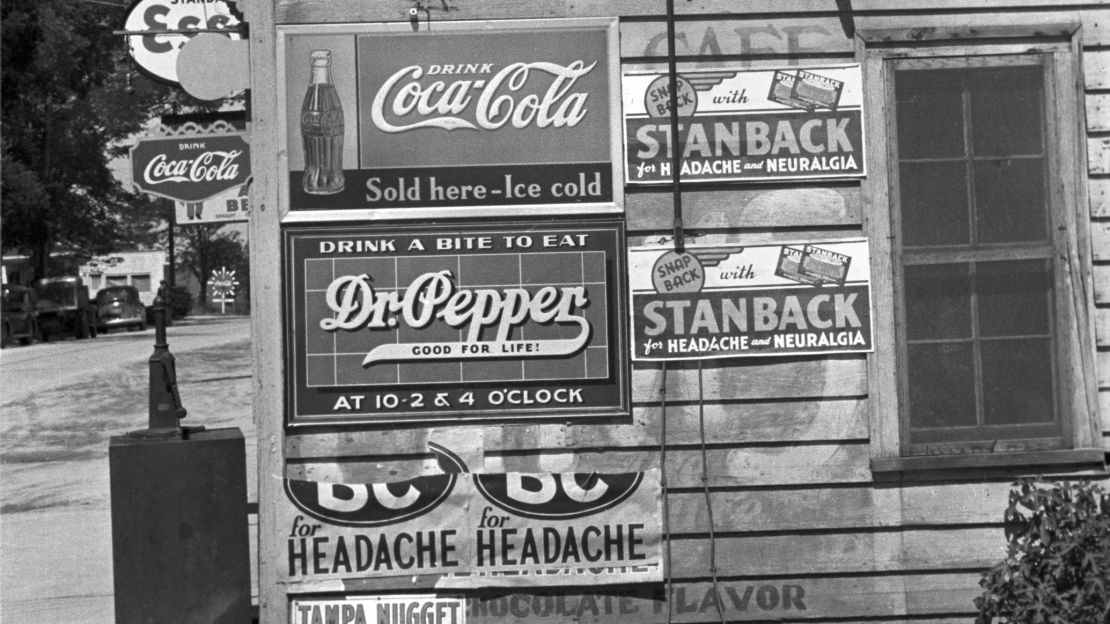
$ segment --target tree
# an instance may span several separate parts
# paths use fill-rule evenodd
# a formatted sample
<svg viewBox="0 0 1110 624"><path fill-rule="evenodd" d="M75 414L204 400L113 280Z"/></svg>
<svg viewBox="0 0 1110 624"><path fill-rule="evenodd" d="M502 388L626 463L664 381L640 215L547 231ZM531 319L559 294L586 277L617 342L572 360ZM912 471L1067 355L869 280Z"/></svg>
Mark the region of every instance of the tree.
<svg viewBox="0 0 1110 624"><path fill-rule="evenodd" d="M1006 558L985 573L980 583L985 592L974 600L980 614L979 622L991 623L997 619L1015 624L1103 624L1110 621L1110 494L1095 484L1071 482L1049 484L1032 480L1021 480L1011 492L1005 516L1008 547Z"/></svg>
<svg viewBox="0 0 1110 624"><path fill-rule="evenodd" d="M125 2L58 0L4 0L0 7L0 106L3 110L0 173L0 217L3 221L0 244L5 250L30 253L37 277L45 275L50 252L60 249L87 256L151 243L154 226L166 216L151 199L123 188L108 166L112 158L124 154L126 140L140 131L146 121L184 109L207 108L180 91L134 74L121 36L111 34L123 25L128 10Z"/></svg>
<svg viewBox="0 0 1110 624"><path fill-rule="evenodd" d="M221 231L222 224L194 225L178 228L183 245L180 264L187 267L200 284L198 302L202 305L207 303L208 283L213 271L225 267L238 272L239 268L247 265L247 250L237 231ZM244 279L239 276L240 288L245 288Z"/></svg>

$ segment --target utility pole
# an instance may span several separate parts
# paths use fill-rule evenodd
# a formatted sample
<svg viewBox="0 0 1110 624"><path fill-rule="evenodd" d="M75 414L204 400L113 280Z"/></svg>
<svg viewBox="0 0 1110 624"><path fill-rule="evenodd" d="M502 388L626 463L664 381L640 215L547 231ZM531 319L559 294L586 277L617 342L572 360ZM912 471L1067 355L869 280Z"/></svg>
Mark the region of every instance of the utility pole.
<svg viewBox="0 0 1110 624"><path fill-rule="evenodd" d="M174 204L174 200L163 198L162 200L168 207L168 256L169 272L166 280L168 286L172 289L176 284L175 276L176 272L175 257L175 236L176 212Z"/></svg>

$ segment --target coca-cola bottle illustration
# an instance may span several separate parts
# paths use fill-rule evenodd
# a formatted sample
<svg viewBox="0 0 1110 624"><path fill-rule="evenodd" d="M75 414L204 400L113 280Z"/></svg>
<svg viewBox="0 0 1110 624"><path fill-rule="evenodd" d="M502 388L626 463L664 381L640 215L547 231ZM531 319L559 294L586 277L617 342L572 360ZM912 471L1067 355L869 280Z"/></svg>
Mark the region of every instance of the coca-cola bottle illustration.
<svg viewBox="0 0 1110 624"><path fill-rule="evenodd" d="M303 177L303 189L306 193L320 195L334 194L343 190L345 184L342 159L344 127L344 121L341 103L331 77L331 52L327 50L316 50L311 52L311 78L302 106L300 124L304 150L305 166Z"/></svg>

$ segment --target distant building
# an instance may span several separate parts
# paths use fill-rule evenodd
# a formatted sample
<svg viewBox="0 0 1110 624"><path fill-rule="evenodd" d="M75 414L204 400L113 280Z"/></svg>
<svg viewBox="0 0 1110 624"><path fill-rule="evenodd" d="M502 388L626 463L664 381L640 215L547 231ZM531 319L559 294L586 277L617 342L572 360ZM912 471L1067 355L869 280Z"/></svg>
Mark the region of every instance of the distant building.
<svg viewBox="0 0 1110 624"><path fill-rule="evenodd" d="M78 275L83 278L89 290L90 296L94 296L98 290L112 286L127 285L134 286L139 292L141 300L146 305L152 305L157 293L158 286L168 273L167 256L166 251L133 251L129 252L119 252L97 257L78 267Z"/></svg>

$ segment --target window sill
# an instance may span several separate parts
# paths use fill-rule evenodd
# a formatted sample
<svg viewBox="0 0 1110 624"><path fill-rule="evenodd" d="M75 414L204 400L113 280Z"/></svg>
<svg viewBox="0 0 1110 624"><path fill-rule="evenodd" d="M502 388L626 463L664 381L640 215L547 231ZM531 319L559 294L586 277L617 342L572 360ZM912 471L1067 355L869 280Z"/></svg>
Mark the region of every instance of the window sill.
<svg viewBox="0 0 1110 624"><path fill-rule="evenodd" d="M1106 459L1107 451L1100 448L1085 448L1081 449L1029 451L954 455L944 455L886 458L872 458L871 468L875 481L904 480L958 480L977 479L990 476L1005 476L1012 477L1051 474L1075 473L1105 475L1107 471Z"/></svg>

